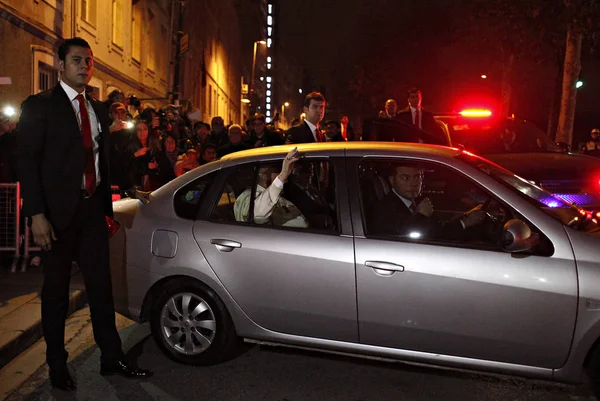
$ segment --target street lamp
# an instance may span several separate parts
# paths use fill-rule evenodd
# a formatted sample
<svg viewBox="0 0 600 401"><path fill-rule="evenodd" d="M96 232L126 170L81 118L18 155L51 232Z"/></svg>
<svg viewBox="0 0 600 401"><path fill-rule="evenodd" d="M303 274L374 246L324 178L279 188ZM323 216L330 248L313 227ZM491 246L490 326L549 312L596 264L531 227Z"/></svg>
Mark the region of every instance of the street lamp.
<svg viewBox="0 0 600 401"><path fill-rule="evenodd" d="M262 40L259 40L254 42L253 54L252 73L250 82L252 86L251 90L255 90L255 69L256 65L257 49L258 44L265 45L266 45L266 41Z"/></svg>
<svg viewBox="0 0 600 401"><path fill-rule="evenodd" d="M290 103L288 102L284 102L286 103L282 104L281 109L282 109L281 118L284 119L285 115L285 107L289 107Z"/></svg>

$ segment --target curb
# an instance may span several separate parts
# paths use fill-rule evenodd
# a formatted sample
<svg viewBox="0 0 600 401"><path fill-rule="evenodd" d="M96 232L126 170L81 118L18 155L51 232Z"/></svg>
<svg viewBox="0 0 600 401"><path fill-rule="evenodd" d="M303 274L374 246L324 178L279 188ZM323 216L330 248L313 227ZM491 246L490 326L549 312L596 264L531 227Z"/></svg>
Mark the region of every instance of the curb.
<svg viewBox="0 0 600 401"><path fill-rule="evenodd" d="M0 369L6 365L41 338L43 334L42 329L41 319L40 319L24 330L16 338L1 346L0 351ZM74 290L70 292L69 299L69 306L67 316L67 318L73 313L83 307L87 302L86 294L85 290Z"/></svg>

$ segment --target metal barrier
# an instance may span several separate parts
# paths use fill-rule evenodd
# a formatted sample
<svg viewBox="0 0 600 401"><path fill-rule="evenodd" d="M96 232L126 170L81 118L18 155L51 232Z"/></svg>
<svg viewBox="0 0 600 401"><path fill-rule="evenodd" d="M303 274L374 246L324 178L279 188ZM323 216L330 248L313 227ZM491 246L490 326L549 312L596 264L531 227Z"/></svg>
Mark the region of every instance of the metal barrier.
<svg viewBox="0 0 600 401"><path fill-rule="evenodd" d="M13 252L13 260L11 264L11 272L15 272L19 261L21 244L21 221L20 214L21 208L20 187L19 183L0 183L0 252Z"/></svg>
<svg viewBox="0 0 600 401"><path fill-rule="evenodd" d="M0 183L0 252L9 251L15 253L11 265L11 272L16 273L20 258L21 260L20 271L25 272L29 265L32 252L40 252L42 249L35 244L31 230L28 223L29 218L25 217L21 222L21 213L22 201L20 195L20 183ZM112 200L116 201L122 198L122 193L118 186L111 186L111 192ZM23 253L21 256L21 246L23 246Z"/></svg>

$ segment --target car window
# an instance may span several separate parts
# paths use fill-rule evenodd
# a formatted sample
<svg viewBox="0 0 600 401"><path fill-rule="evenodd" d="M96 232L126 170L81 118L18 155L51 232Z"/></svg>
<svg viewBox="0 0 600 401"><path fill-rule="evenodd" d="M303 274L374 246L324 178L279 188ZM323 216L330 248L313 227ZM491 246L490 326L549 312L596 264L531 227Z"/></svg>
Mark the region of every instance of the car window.
<svg viewBox="0 0 600 401"><path fill-rule="evenodd" d="M451 168L435 163L398 159L388 161L382 160L365 160L359 166L361 197L365 230L367 237L493 250L501 251L501 234L504 223L517 214L503 203L490 195L469 178Z"/></svg>
<svg viewBox="0 0 600 401"><path fill-rule="evenodd" d="M198 214L201 202L208 191L210 185L217 175L216 171L195 179L177 191L176 192L173 200L175 213L180 217L186 219L195 220Z"/></svg>
<svg viewBox="0 0 600 401"><path fill-rule="evenodd" d="M308 230L327 233L338 232L333 166L325 161L303 159L294 165L294 171L281 188L276 180L281 169L281 161L245 165L232 170L225 180L210 216L212 221L236 224L250 224L270 227Z"/></svg>
<svg viewBox="0 0 600 401"><path fill-rule="evenodd" d="M217 198L210 214L209 219L213 221L229 223L247 223L249 221L237 220L234 213L234 206L238 198L246 191L251 189L255 180L256 168L256 164L246 164L229 168L224 182L217 196Z"/></svg>

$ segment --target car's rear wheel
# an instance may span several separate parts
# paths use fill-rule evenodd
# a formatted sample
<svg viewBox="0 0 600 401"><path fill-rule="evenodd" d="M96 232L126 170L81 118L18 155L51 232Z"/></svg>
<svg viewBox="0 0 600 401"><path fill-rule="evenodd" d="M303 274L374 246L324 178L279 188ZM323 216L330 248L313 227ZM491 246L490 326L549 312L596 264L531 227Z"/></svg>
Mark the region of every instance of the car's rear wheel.
<svg viewBox="0 0 600 401"><path fill-rule="evenodd" d="M589 382L593 393L595 395L596 399L600 401L600 344L597 344L588 357L588 362L586 368L587 374L589 378Z"/></svg>
<svg viewBox="0 0 600 401"><path fill-rule="evenodd" d="M153 335L158 345L167 356L179 362L197 365L210 365L219 363L231 357L235 351L239 342L232 320L225 306L216 293L200 283L185 279L177 279L166 284L156 299L150 320Z"/></svg>

